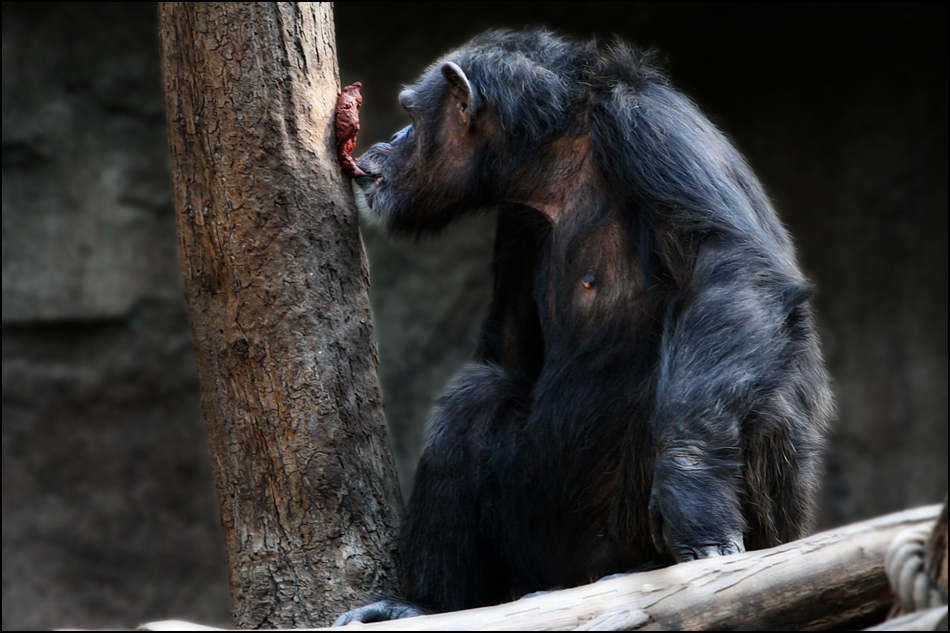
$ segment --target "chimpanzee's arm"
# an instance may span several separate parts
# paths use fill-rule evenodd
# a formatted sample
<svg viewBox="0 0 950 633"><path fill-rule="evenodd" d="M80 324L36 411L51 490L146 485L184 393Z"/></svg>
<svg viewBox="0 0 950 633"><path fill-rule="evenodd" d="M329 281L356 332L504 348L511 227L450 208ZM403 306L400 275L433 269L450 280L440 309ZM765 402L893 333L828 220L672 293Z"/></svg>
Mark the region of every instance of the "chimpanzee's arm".
<svg viewBox="0 0 950 633"><path fill-rule="evenodd" d="M511 203L498 213L493 266L493 299L489 313L483 325L475 355L475 361L498 365L512 373L534 380L540 372L543 362L543 342L537 308L533 295L533 281L541 232L547 230L543 219L537 211Z"/></svg>
<svg viewBox="0 0 950 633"><path fill-rule="evenodd" d="M662 342L655 416L653 426L658 448L650 505L655 543L681 561L745 551L743 536L746 527L742 506L744 466L744 436L750 432L746 425L755 407L795 406L795 402L763 403L784 379L795 380L797 360L796 332L788 326L789 315L808 295L803 282L761 247L736 236L710 238L700 247L694 272L668 314ZM800 412L789 411L789 419L802 419Z"/></svg>

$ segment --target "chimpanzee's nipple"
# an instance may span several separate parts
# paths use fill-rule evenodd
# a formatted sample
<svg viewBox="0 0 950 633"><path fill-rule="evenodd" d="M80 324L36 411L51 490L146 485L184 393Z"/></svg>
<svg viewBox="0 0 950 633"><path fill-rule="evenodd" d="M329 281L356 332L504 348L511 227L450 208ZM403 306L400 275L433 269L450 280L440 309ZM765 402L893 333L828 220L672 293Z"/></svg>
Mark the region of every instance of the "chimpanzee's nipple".
<svg viewBox="0 0 950 633"><path fill-rule="evenodd" d="M590 289L594 287L597 281L595 272L592 269L583 276L582 283L585 289Z"/></svg>

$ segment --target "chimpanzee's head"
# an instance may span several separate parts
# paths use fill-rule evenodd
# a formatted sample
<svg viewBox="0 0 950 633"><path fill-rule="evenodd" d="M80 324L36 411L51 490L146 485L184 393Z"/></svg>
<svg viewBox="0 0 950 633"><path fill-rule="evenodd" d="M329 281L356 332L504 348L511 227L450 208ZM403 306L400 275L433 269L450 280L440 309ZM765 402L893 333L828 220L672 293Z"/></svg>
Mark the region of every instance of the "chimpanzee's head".
<svg viewBox="0 0 950 633"><path fill-rule="evenodd" d="M445 61L425 75L417 84L402 91L398 99L413 123L396 133L390 142L376 144L361 157L358 164L369 176L356 180L357 202L365 216L378 221L394 232L423 232L440 228L462 213L488 201L493 164L487 159L495 142L491 113L485 111L484 105L465 73L455 62Z"/></svg>
<svg viewBox="0 0 950 633"><path fill-rule="evenodd" d="M354 180L358 206L365 217L394 233L417 234L435 232L465 213L482 209L504 199L517 199L539 176L541 148L569 132L577 119L579 76L590 70L562 40L542 30L519 33L491 30L432 65L417 82L398 95L413 123L397 133L389 143L377 143L359 159L359 167L369 175Z"/></svg>

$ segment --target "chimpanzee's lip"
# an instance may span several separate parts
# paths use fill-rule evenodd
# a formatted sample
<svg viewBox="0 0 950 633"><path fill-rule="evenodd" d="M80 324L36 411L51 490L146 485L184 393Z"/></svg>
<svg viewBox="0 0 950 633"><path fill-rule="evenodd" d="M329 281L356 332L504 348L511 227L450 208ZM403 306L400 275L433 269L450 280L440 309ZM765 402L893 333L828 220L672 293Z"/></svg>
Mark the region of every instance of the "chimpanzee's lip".
<svg viewBox="0 0 950 633"><path fill-rule="evenodd" d="M365 154L359 158L354 158L356 165L363 173L359 175L353 176L353 178L363 181L367 178L374 178L375 174L370 161L364 161Z"/></svg>
<svg viewBox="0 0 950 633"><path fill-rule="evenodd" d="M361 158L356 161L357 166L364 172L363 175L355 176L354 178L364 185L370 184L380 178L380 173L373 167L375 167L372 161L365 161Z"/></svg>
<svg viewBox="0 0 950 633"><path fill-rule="evenodd" d="M379 174L373 173L361 167L366 174L353 177L360 185L367 186L372 184L379 180L381 176Z"/></svg>

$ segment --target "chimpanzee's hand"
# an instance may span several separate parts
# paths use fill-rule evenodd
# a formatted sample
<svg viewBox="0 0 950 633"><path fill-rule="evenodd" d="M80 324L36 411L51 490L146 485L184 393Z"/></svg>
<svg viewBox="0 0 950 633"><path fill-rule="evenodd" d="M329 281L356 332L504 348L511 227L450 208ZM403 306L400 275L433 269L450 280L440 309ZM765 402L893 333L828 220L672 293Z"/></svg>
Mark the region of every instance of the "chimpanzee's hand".
<svg viewBox="0 0 950 633"><path fill-rule="evenodd" d="M407 618L425 614L429 612L404 601L386 599L347 612L339 617L332 626L337 627L356 622L368 623Z"/></svg>
<svg viewBox="0 0 950 633"><path fill-rule="evenodd" d="M662 501L655 486L650 501L651 534L656 548L662 552L669 552L677 562L731 555L745 551L743 535L741 529L723 524L728 522L709 520L719 514L704 507L692 507L689 503ZM707 498L706 503L715 505L715 499Z"/></svg>
<svg viewBox="0 0 950 633"><path fill-rule="evenodd" d="M678 562L684 562L699 559L731 555L732 554L741 553L745 551L742 534L733 537L720 544L708 545L696 545L684 543L672 546L671 550Z"/></svg>

